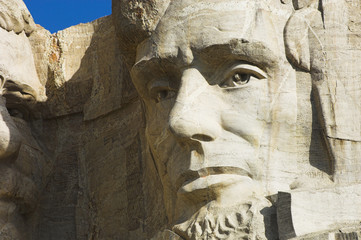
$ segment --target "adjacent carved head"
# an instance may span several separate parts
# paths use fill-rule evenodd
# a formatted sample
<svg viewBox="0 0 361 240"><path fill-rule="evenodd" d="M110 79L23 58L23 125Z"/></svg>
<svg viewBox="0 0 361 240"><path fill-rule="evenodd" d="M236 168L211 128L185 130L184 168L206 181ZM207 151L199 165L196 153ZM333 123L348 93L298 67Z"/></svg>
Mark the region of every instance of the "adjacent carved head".
<svg viewBox="0 0 361 240"><path fill-rule="evenodd" d="M46 171L45 156L33 135L30 123L34 113L33 108L36 102L42 98L44 89L38 78L35 67L31 46L27 36L34 30L34 23L23 2L19 0L0 1L0 81L1 85L0 110L1 108L0 121L0 234L4 238L21 239L26 235L24 228L22 215L30 212L35 208L40 187L43 183L43 171Z"/></svg>

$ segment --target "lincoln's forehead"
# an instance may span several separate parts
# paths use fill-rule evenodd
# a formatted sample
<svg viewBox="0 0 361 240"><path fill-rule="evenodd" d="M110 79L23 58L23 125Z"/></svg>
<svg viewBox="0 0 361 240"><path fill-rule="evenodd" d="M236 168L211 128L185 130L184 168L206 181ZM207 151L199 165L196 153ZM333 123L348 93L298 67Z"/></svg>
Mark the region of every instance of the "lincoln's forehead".
<svg viewBox="0 0 361 240"><path fill-rule="evenodd" d="M156 55L161 58L174 57L178 55L180 51L184 54L190 53L189 49L201 49L213 45L223 44L228 42L232 39L244 39L248 41L263 42L266 46L275 51L282 51L283 41L283 27L276 27L281 26L280 21L285 23L289 15L289 11L282 11L280 7L277 12L273 9L269 8L265 1L257 0L200 0L196 1L192 0L179 0L172 3L161 20L155 32L149 40L144 43L138 50L137 57L138 61L146 55Z"/></svg>
<svg viewBox="0 0 361 240"><path fill-rule="evenodd" d="M180 45L184 44L196 46L199 45L203 46L211 41L219 41L223 38L238 37L242 34L245 35L255 17L255 2L238 1L232 0L234 1L197 1L193 2L185 1L181 1L170 6L164 17L163 17L153 38L157 43L163 47L169 46L173 44ZM247 22L248 19L252 21Z"/></svg>
<svg viewBox="0 0 361 240"><path fill-rule="evenodd" d="M260 1L256 0L252 1L246 0L198 0L194 1L184 0L176 1L171 3L167 11L162 19L163 22L171 22L168 20L174 19L178 22L189 19L191 17L196 17L200 15L215 13L221 13L218 15L222 15L227 12L235 10L246 9L251 10L256 8L256 6L263 7Z"/></svg>

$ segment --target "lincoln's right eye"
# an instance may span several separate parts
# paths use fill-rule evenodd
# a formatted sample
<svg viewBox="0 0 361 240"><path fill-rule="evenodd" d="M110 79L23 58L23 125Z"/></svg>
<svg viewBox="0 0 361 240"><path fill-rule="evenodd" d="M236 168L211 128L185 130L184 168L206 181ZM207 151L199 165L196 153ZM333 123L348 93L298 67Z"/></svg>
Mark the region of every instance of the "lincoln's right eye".
<svg viewBox="0 0 361 240"><path fill-rule="evenodd" d="M175 91L174 91L170 89L159 89L161 90L156 90L156 94L155 98L156 102L160 102L174 97L176 95Z"/></svg>
<svg viewBox="0 0 361 240"><path fill-rule="evenodd" d="M157 95L157 100L160 101L163 99L166 99L168 95L168 91L166 90L162 90L158 92Z"/></svg>
<svg viewBox="0 0 361 240"><path fill-rule="evenodd" d="M170 85L169 81L163 80L154 80L156 81L152 81L148 84L148 88L150 96L156 103L164 101L175 97L176 95L176 90L172 87Z"/></svg>

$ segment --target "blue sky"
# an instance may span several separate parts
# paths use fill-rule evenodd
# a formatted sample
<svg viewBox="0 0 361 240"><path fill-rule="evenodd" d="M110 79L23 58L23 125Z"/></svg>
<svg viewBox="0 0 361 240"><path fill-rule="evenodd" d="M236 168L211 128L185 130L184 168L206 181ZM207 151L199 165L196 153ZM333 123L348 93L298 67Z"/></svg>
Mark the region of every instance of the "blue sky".
<svg viewBox="0 0 361 240"><path fill-rule="evenodd" d="M84 23L89 22L98 18L111 14L111 0L24 0L24 1L33 17L36 23L41 25L52 33L80 23Z"/></svg>

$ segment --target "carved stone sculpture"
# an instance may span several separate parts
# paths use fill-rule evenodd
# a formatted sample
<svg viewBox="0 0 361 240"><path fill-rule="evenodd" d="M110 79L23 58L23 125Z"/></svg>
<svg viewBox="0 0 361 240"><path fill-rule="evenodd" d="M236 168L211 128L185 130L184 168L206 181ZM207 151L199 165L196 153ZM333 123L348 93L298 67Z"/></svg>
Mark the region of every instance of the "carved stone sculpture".
<svg viewBox="0 0 361 240"><path fill-rule="evenodd" d="M34 131L29 121L37 116L35 106L38 101L43 101L44 95L44 88L40 82L36 71L31 46L27 36L31 34L35 26L33 20L22 1L0 1L0 85L0 107L1 111L0 120L0 239L25 239L28 234L28 216L35 210L40 191L44 187L46 172L49 168L49 160L34 136Z"/></svg>
<svg viewBox="0 0 361 240"><path fill-rule="evenodd" d="M361 94L361 70L359 62L361 58L361 2L357 0L113 0L113 14L89 23L77 25L53 34L34 23L22 0L0 0L0 78L1 82L0 145L0 240L135 239L360 239L359 225L361 218L361 161L361 111L359 101Z"/></svg>
<svg viewBox="0 0 361 240"><path fill-rule="evenodd" d="M128 19L124 20L124 14L114 15L122 48L125 41L129 41L128 49L134 49L134 57L129 57L129 52L125 53L133 81L144 103L146 118L146 135L157 170L162 182L169 226L175 239L267 239L288 238L336 229L348 223L354 227L361 215L353 216L347 203L341 204L339 213L347 216L334 219L320 212L320 219L313 221L301 215L307 206L298 214L290 213L289 200L283 200L282 192L338 187L359 182L358 174L346 166L359 165L360 109L355 101L360 95L359 84L341 73L335 73L339 65L350 67L350 62L336 62L347 46L347 15L336 15L347 9L343 2L315 1L295 1L291 2L231 0L219 1L203 0L195 1L183 0L167 2L158 1L131 3L138 7L130 10L123 1L113 1L114 5L123 4L118 11L128 10ZM150 9L165 9L164 4L168 8L159 12L159 17L150 17L150 21L137 22L140 34L124 38L125 24L136 24L136 13L143 12L139 19L149 15ZM346 191L359 201L356 185ZM320 203L333 195L327 191L319 195ZM171 239L167 230L154 239ZM311 103L306 107L302 102L311 95ZM311 124L320 126L318 132L314 127L312 132L304 129L312 129ZM291 224L300 220L300 227ZM285 217L284 211L288 212L291 217ZM139 43L135 50L133 42ZM344 118L347 111L350 118ZM274 219L277 210L278 220Z"/></svg>

